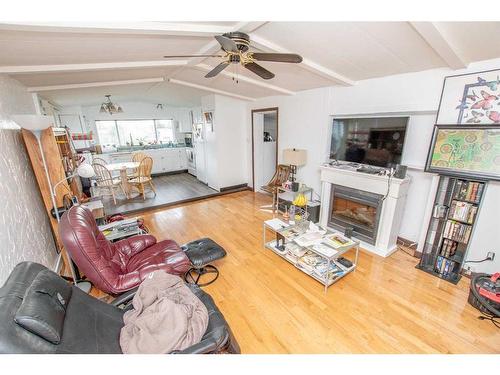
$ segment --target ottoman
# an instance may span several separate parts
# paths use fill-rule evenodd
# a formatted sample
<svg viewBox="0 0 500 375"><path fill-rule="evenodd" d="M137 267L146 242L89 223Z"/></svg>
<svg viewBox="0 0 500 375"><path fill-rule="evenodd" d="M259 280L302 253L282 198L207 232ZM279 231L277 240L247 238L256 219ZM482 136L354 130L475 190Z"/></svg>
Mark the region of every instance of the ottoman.
<svg viewBox="0 0 500 375"><path fill-rule="evenodd" d="M190 261L192 266L184 275L184 280L190 284L195 284L199 286L206 286L214 282L219 277L219 272L217 268L209 263L222 258L227 254L225 250L213 240L208 238L198 239L181 246L182 249ZM202 280L202 276L209 274L208 280Z"/></svg>

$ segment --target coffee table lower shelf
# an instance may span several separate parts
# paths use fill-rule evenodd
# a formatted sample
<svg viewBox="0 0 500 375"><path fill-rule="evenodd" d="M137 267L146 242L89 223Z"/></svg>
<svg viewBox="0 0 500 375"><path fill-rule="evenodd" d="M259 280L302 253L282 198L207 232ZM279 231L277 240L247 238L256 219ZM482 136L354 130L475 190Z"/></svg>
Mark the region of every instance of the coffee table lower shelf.
<svg viewBox="0 0 500 375"><path fill-rule="evenodd" d="M329 280L322 278L315 273L304 268L299 265L298 263L293 260L288 258L285 254L279 251L276 247L276 240L265 242L265 247L285 260L291 264L296 268L314 279L324 285L325 290L325 294L328 287L335 283L344 277L351 272L354 271L357 265L354 262L352 267L348 268L342 267L344 271L342 274ZM358 251L358 249L355 250Z"/></svg>

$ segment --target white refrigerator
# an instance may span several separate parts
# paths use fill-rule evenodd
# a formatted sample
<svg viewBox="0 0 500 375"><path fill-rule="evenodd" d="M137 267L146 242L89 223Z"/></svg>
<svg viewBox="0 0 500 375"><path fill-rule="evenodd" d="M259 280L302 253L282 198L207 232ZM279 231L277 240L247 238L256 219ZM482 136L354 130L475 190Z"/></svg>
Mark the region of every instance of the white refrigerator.
<svg viewBox="0 0 500 375"><path fill-rule="evenodd" d="M196 161L196 176L199 181L205 184L209 183L208 182L206 162L206 127L204 123L194 124L193 141L193 147L195 155Z"/></svg>

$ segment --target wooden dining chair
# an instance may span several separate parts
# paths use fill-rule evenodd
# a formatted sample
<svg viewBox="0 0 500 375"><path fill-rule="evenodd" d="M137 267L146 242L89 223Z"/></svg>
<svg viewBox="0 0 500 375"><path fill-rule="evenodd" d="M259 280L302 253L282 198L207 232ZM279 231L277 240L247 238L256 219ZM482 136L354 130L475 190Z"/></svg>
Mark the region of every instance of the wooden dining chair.
<svg viewBox="0 0 500 375"><path fill-rule="evenodd" d="M273 214L276 211L277 207L276 208L277 203L278 187L280 187L288 180L290 173L290 165L278 164L277 168L275 173L269 182L265 185L261 187L261 190L272 194L273 201L271 205L267 205L259 207L264 210L272 210Z"/></svg>
<svg viewBox="0 0 500 375"><path fill-rule="evenodd" d="M134 162L140 163L144 158L148 156L148 155L143 152L139 151L140 152L135 152L132 154L132 158L131 161ZM128 179L131 179L139 177L138 176L138 168L137 168L128 173L127 175Z"/></svg>
<svg viewBox="0 0 500 375"><path fill-rule="evenodd" d="M92 163L97 163L105 166L107 163L107 161L102 158L97 157L93 157L92 159Z"/></svg>
<svg viewBox="0 0 500 375"><path fill-rule="evenodd" d="M139 163L148 155L143 152L139 151L132 154L132 162L139 162Z"/></svg>
<svg viewBox="0 0 500 375"><path fill-rule="evenodd" d="M149 186L156 196L156 190L152 181L151 173L153 164L153 160L150 156L145 156L141 161L139 166L137 170L137 177L130 179L129 183L136 188L137 188L142 195L145 201L145 187Z"/></svg>
<svg viewBox="0 0 500 375"><path fill-rule="evenodd" d="M94 169L96 176L97 187L99 188L100 193L104 191L113 197L113 201L116 206L116 201L115 192L119 187L125 195L127 194L123 190L120 178L114 178L111 173L106 167L107 166L95 162L91 165Z"/></svg>

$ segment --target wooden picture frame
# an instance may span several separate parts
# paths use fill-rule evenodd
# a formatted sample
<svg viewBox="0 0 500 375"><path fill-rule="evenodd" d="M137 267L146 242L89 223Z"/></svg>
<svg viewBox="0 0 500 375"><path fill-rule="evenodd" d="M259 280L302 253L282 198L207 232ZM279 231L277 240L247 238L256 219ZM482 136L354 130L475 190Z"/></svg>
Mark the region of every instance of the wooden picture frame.
<svg viewBox="0 0 500 375"><path fill-rule="evenodd" d="M425 171L444 175L485 180L500 180L500 126L462 125L435 125L426 162Z"/></svg>

